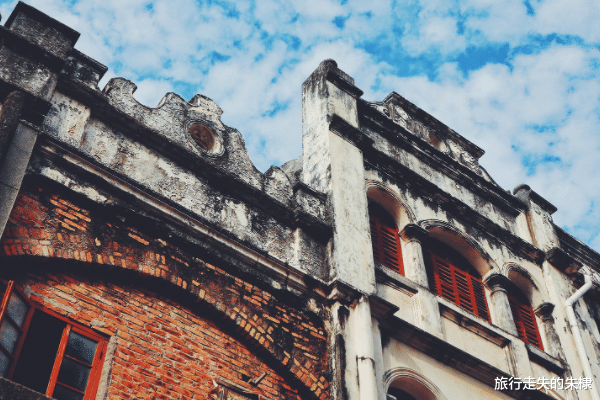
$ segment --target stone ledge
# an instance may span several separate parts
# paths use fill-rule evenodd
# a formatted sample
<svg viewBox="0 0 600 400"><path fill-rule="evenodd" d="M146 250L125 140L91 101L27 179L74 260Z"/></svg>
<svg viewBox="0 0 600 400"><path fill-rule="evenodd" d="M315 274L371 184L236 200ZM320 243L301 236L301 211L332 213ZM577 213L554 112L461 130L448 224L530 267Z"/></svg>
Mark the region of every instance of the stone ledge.
<svg viewBox="0 0 600 400"><path fill-rule="evenodd" d="M38 392L32 390L26 387L6 379L0 377L0 399L23 400L50 400L52 399Z"/></svg>
<svg viewBox="0 0 600 400"><path fill-rule="evenodd" d="M557 247L554 247L546 253L546 260L558 269L568 274L576 273L582 266L582 264L563 250Z"/></svg>
<svg viewBox="0 0 600 400"><path fill-rule="evenodd" d="M536 363L552 372L553 372L560 376L565 372L565 369L561 362L547 353L528 343L526 345L527 351L529 355L530 361Z"/></svg>
<svg viewBox="0 0 600 400"><path fill-rule="evenodd" d="M380 321L380 327L382 332L445 364L454 366L457 370L476 379L489 387L495 387L495 378L510 378L509 374L497 368L437 337L399 318L393 316ZM502 391L506 395L516 399L554 400L554 398L538 390Z"/></svg>

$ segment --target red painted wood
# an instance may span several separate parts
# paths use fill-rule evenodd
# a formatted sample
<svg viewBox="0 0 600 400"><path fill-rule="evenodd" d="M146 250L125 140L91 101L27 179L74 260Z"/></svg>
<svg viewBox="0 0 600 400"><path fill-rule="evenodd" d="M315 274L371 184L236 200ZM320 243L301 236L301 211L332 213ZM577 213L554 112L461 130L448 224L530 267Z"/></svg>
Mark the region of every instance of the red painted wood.
<svg viewBox="0 0 600 400"><path fill-rule="evenodd" d="M404 275L404 269L401 251L401 246L397 226L384 222L379 216L370 214L371 235L374 258L374 260L387 267L395 270Z"/></svg>
<svg viewBox="0 0 600 400"><path fill-rule="evenodd" d="M424 256L430 258L430 263L426 262L426 267L432 268L432 273L427 274L434 279L435 290L437 294L453 302L459 306L489 321L489 312L485 295L485 291L481 279L456 266L450 261L442 258L428 251L424 251Z"/></svg>
<svg viewBox="0 0 600 400"><path fill-rule="evenodd" d="M57 354L51 375L48 385L46 393L47 396L51 397L53 393L60 368L66 347L68 339L69 334L71 330L71 325L66 325L63 332Z"/></svg>
<svg viewBox="0 0 600 400"><path fill-rule="evenodd" d="M19 331L19 337L14 352L12 355L0 345L0 349L11 359L11 364L8 370L7 379L12 379L16 365L16 361L18 358L22 348L31 319L33 315L34 307L32 303L22 291L21 289L14 285L14 281L8 281L10 282L3 281L7 286L2 298L2 302L0 308L0 326L7 317L10 322L14 322L11 317L7 315L7 310L10 299L13 292L29 305L29 309L26 316L22 327L20 327L15 323L11 324Z"/></svg>
<svg viewBox="0 0 600 400"><path fill-rule="evenodd" d="M91 400L95 398L96 393L98 386L101 373L102 363L105 353L107 344L107 340L101 335L88 328L70 323L68 324L63 332L63 334L55 362L46 394L51 397L57 383L61 385L79 392L79 391L66 385L61 382L57 382L59 372L62 361L65 357L65 349L71 332L76 332L93 340L98 342L92 364L90 365L83 363L81 364L90 366L91 368L83 400ZM62 320L69 320L61 316ZM52 312L47 312L52 315L56 314Z"/></svg>
<svg viewBox="0 0 600 400"><path fill-rule="evenodd" d="M105 336L101 335L90 329L83 326L76 325L69 319L45 308L31 301L19 287L15 285L13 281L5 282L7 286L4 294L0 294L2 297L0 308L0 325L5 318L10 318L7 313L7 308L12 293L16 294L30 306L21 328L14 324L15 327L21 332L13 355L11 355L1 347L0 348L5 354L11 358L11 364L6 378L11 379L14 373L19 356L21 351L35 310L46 313L67 323L63 332L53 368L45 395L52 396L56 385L61 363L65 356L65 351L70 332L74 331L95 341L98 342L88 381L85 394L84 400L90 400L94 399L98 387L102 364L107 346L107 340Z"/></svg>
<svg viewBox="0 0 600 400"><path fill-rule="evenodd" d="M12 285L12 290L18 293L19 296L28 303L29 307L30 307L27 314L22 327L20 328L21 332L15 351L13 355L14 358L9 369L7 376L8 379L12 379L16 366L16 360L18 360L20 354L32 319L35 308L35 306L33 302L29 300L29 299L21 289L15 285ZM0 318L0 324L3 322Z"/></svg>
<svg viewBox="0 0 600 400"><path fill-rule="evenodd" d="M513 288L508 296L509 302L513 316L514 321L517 328L519 338L526 342L531 344L543 350L543 346L534 312L529 302L522 293L517 292L519 289Z"/></svg>

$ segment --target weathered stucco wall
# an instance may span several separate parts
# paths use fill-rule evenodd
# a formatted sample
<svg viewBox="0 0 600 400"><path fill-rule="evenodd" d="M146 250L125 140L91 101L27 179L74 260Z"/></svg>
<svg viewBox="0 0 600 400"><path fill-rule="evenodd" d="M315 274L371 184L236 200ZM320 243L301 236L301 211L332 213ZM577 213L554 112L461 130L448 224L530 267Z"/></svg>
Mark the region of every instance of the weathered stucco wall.
<svg viewBox="0 0 600 400"><path fill-rule="evenodd" d="M206 396L211 378L222 373L239 382L263 369L269 373L262 386L269 398L310 398L348 400L385 399L388 385L406 389L417 399L508 398L550 398L542 392L531 394L493 391L495 376L581 377L587 360L600 377L600 297L595 289L575 306L579 326L570 327L563 303L583 283L582 272L600 282L600 256L552 224L555 207L524 184L511 193L498 186L478 162L484 151L395 92L375 103L360 99L363 93L333 60L325 60L303 84L303 156L261 174L250 161L241 133L221 122L222 110L211 99L198 94L188 101L170 92L152 109L134 100L135 84L123 78L112 79L102 91L97 85L107 68L73 48L80 34L21 2L0 32L0 179L0 277L16 277L32 297L52 309L119 340L116 372L109 391L114 398L133 397L143 376L155 378L154 385L140 385L139 397L166 390L173 398ZM440 240L464 256L482 278L492 321L486 321L434 293L426 271L422 245L429 238ZM374 262L367 201L379 202L396 219L405 275ZM512 282L534 307L544 349L535 348L519 338L506 293ZM195 367L174 372L176 381L157 381L169 354L188 354L179 336L192 343ZM163 351L133 348L150 335L136 317L171 340ZM571 334L579 327L589 359L579 356ZM592 398L589 390L557 394L570 400ZM125 311L126 298L141 309ZM244 356L240 365L228 360L235 354ZM206 344L212 340L222 347L217 352ZM124 372L128 369L140 374L130 380Z"/></svg>

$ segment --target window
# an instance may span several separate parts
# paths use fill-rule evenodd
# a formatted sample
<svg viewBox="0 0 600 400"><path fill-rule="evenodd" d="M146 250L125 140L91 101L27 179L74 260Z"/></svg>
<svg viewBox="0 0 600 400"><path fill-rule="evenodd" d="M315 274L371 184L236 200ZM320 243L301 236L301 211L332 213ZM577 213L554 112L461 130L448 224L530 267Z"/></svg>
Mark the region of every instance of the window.
<svg viewBox="0 0 600 400"><path fill-rule="evenodd" d="M0 311L0 375L58 400L90 400L94 398L101 370L101 365L106 348L106 338L83 326L76 324L61 316L43 308L29 300L19 288L12 282L2 282L1 292L2 300Z"/></svg>
<svg viewBox="0 0 600 400"><path fill-rule="evenodd" d="M373 202L369 202L369 209L371 236L374 256L375 261L404 275L404 269L401 252L401 248L397 226L392 216L381 206Z"/></svg>
<svg viewBox="0 0 600 400"><path fill-rule="evenodd" d="M465 258L446 244L430 238L429 240L423 243L423 253L430 284L436 293L472 313L489 321L490 319L484 288L480 276Z"/></svg>
<svg viewBox="0 0 600 400"><path fill-rule="evenodd" d="M543 350L543 347L534 312L532 307L529 301L522 291L515 286L511 285L508 292L508 298L514 321L517 328L519 338L526 342L531 344Z"/></svg>

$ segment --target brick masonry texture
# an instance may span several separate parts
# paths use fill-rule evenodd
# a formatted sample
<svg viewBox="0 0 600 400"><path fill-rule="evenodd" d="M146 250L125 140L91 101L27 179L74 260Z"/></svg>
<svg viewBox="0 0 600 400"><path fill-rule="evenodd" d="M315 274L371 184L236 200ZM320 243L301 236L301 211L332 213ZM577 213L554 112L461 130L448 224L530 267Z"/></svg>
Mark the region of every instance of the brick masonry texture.
<svg viewBox="0 0 600 400"><path fill-rule="evenodd" d="M109 389L110 398L204 398L211 388L213 378L222 377L240 383L242 374L254 379L266 371L269 375L258 385L267 398L299 398L303 394L322 400L329 399L327 341L322 321L294 308L262 289L231 275L222 269L187 254L167 241L139 227L127 225L73 196L58 193L42 182L28 182L21 191L0 244L5 261L18 258L65 259L85 271L90 265L109 271L134 271L137 276L166 281L172 292L192 294L197 308L206 312L194 313L171 299L159 298L154 294L115 283L97 282L58 273L51 277L30 276L31 297L53 310L110 336L116 335L119 341ZM260 359L268 360L269 368Z"/></svg>

